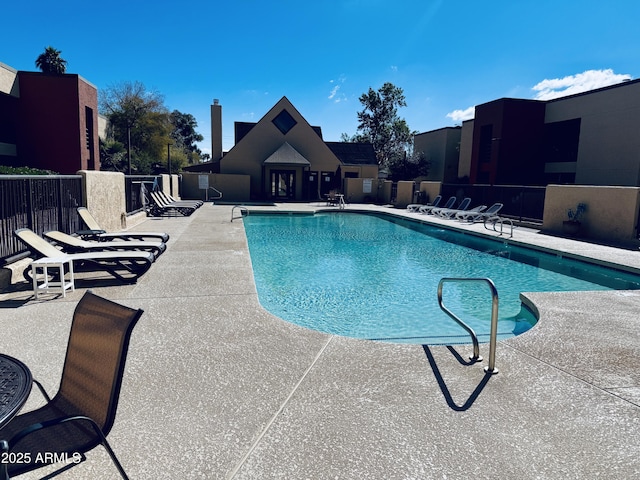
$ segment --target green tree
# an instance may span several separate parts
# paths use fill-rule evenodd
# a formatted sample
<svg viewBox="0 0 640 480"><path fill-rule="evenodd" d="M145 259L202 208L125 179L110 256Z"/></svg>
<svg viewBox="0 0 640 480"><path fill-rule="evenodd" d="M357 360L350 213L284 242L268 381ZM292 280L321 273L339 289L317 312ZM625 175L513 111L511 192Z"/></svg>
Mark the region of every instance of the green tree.
<svg viewBox="0 0 640 480"><path fill-rule="evenodd" d="M360 95L359 100L365 108L357 113L359 123L357 133L351 137L345 134L341 136L342 141L368 142L373 144L378 163L382 167L389 167L389 163L396 163L405 158L408 152L412 149L414 132L411 132L405 120L398 116L398 108L406 106L403 90L388 82L376 91L370 88L367 93Z"/></svg>
<svg viewBox="0 0 640 480"><path fill-rule="evenodd" d="M170 149L171 169L170 169L172 173L179 172L181 169L189 164L189 158L187 154L184 149L178 148L174 145L171 145ZM162 163L169 171L167 163L168 157Z"/></svg>
<svg viewBox="0 0 640 480"><path fill-rule="evenodd" d="M110 138L104 139L100 138L99 141L100 157L101 169L103 170L124 172L127 168L126 148L122 143Z"/></svg>
<svg viewBox="0 0 640 480"><path fill-rule="evenodd" d="M164 104L164 97L156 91L148 91L142 82L125 82L111 86L100 93L100 109L109 121L109 135L111 139L127 146L127 169L129 173L134 173L146 174L151 172L154 164L160 162L166 155L166 146L173 142L170 136L172 128L168 111Z"/></svg>
<svg viewBox="0 0 640 480"><path fill-rule="evenodd" d="M184 153L185 163L192 164L199 163L202 155L200 148L195 144L204 140L204 136L196 131L197 125L197 121L193 115L181 112L177 110L173 110L170 115L170 119L172 126L171 138L174 140L175 147Z"/></svg>
<svg viewBox="0 0 640 480"><path fill-rule="evenodd" d="M389 179L393 181L406 180L413 180L420 177L426 177L429 171L430 163L423 152L411 152L401 158L399 157L395 157L388 163Z"/></svg>
<svg viewBox="0 0 640 480"><path fill-rule="evenodd" d="M67 61L61 58L61 51L57 50L51 46L48 46L43 53L38 56L35 62L36 67L40 69L43 73L54 74L64 74L66 71L66 67Z"/></svg>

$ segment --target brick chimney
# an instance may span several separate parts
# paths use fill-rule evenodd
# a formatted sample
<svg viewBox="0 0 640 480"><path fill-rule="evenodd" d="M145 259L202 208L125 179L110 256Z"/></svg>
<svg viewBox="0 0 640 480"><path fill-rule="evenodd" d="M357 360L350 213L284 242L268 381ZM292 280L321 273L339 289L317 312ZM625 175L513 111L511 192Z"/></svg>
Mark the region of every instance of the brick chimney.
<svg viewBox="0 0 640 480"><path fill-rule="evenodd" d="M215 162L221 159L223 154L222 135L222 108L218 99L213 99L213 103L211 107L211 160Z"/></svg>

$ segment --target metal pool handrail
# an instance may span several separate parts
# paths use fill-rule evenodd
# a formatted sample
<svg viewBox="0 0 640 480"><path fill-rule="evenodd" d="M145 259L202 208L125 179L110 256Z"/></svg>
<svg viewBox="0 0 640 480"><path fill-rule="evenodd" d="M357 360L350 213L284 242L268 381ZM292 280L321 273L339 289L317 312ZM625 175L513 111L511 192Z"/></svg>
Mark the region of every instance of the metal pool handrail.
<svg viewBox="0 0 640 480"><path fill-rule="evenodd" d="M206 190L206 201L210 200L209 199L209 195L208 194L209 190L213 190L215 192L216 196L211 197L212 200L218 200L223 198L223 193L215 188L213 187L208 187L210 188Z"/></svg>
<svg viewBox="0 0 640 480"><path fill-rule="evenodd" d="M231 221L232 223L235 218L242 218L249 215L249 210L246 206L242 205L236 205L232 208L231 215ZM234 217L234 212L236 208L241 210L240 211L240 216L238 217Z"/></svg>
<svg viewBox="0 0 640 480"><path fill-rule="evenodd" d="M490 340L489 364L484 370L489 373L493 374L497 374L498 370L495 366L495 355L497 334L498 312L498 292L492 280L488 278L457 278L449 277L440 279L437 292L439 307L469 333L472 339L473 345L473 356L469 359L480 362L482 358L479 354L479 345L477 336L473 329L464 322L443 304L442 294L444 283L465 282L479 282L486 283L490 288L492 299L492 306Z"/></svg>
<svg viewBox="0 0 640 480"><path fill-rule="evenodd" d="M500 223L500 230L499 235L502 236L504 232L504 222L507 221L510 225L511 228L510 233L510 237L513 237L513 233L514 227L513 221L509 218L497 216L489 217L484 219L484 228L488 230L490 229L487 226L487 222L492 222L493 231L498 232L497 228L497 224Z"/></svg>

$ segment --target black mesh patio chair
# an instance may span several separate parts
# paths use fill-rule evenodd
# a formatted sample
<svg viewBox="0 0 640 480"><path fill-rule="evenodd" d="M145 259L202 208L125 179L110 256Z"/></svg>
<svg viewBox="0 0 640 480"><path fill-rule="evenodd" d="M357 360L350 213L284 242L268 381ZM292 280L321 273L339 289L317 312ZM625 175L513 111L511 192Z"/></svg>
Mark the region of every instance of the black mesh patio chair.
<svg viewBox="0 0 640 480"><path fill-rule="evenodd" d="M85 453L102 443L123 478L128 478L125 472L106 439L114 423L130 337L133 329L143 311L131 309L95 295L87 291L75 308L60 386L56 395L51 400L39 382L34 381L48 401L46 405L33 411L18 415L0 430L3 450L12 453L6 458L29 459L28 463L9 463L6 467L11 477L54 463L60 458L72 460L44 478L50 478L85 460Z"/></svg>

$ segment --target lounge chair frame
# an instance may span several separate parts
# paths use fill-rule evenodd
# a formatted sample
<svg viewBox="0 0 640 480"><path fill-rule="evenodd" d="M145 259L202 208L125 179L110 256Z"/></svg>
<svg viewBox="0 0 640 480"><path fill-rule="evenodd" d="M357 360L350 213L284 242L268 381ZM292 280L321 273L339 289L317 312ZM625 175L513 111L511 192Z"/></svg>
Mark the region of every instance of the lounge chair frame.
<svg viewBox="0 0 640 480"><path fill-rule="evenodd" d="M485 219L489 217L497 216L497 213L502 209L503 205L502 203L495 203L485 210L479 213L470 211L466 212L459 212L455 218L463 222L474 223L484 222Z"/></svg>
<svg viewBox="0 0 640 480"><path fill-rule="evenodd" d="M62 250L66 253L81 253L89 251L135 251L139 250L152 252L156 257L166 250L166 244L159 242L150 242L137 240L125 241L98 242L85 240L81 238L72 236L56 230L44 232L43 236L49 240L61 246Z"/></svg>
<svg viewBox="0 0 640 480"><path fill-rule="evenodd" d="M419 210L420 213L425 214L432 214L433 210L437 208L452 208L455 203L457 199L456 196L451 196L447 201L443 207L438 207L437 205L433 205L429 206L429 205L422 207Z"/></svg>
<svg viewBox="0 0 640 480"><path fill-rule="evenodd" d="M173 215L190 216L198 207L188 205L168 203L159 196L157 192L150 192L149 194L151 201L150 214L154 216Z"/></svg>
<svg viewBox="0 0 640 480"><path fill-rule="evenodd" d="M119 232L108 232L101 227L86 207L78 207L77 212L87 227L89 229L76 232L81 238L88 240L111 241L115 239L130 240L145 240L145 239L161 241L166 244L170 237L168 233L160 232L123 231Z"/></svg>
<svg viewBox="0 0 640 480"><path fill-rule="evenodd" d="M471 203L471 197L464 197L457 207L445 208L446 207L441 208L437 208L432 210L432 214L442 218L450 218L458 212L468 210Z"/></svg>
<svg viewBox="0 0 640 480"><path fill-rule="evenodd" d="M109 251L66 254L61 251L31 230L27 228L21 228L13 232L27 246L35 258L56 258L64 255L68 260L73 261L74 272L85 270L96 270L105 271L124 283L135 283L138 277L145 273L151 266L155 260L154 254L150 252L136 251ZM31 269L26 268L23 274L26 280L32 283Z"/></svg>

